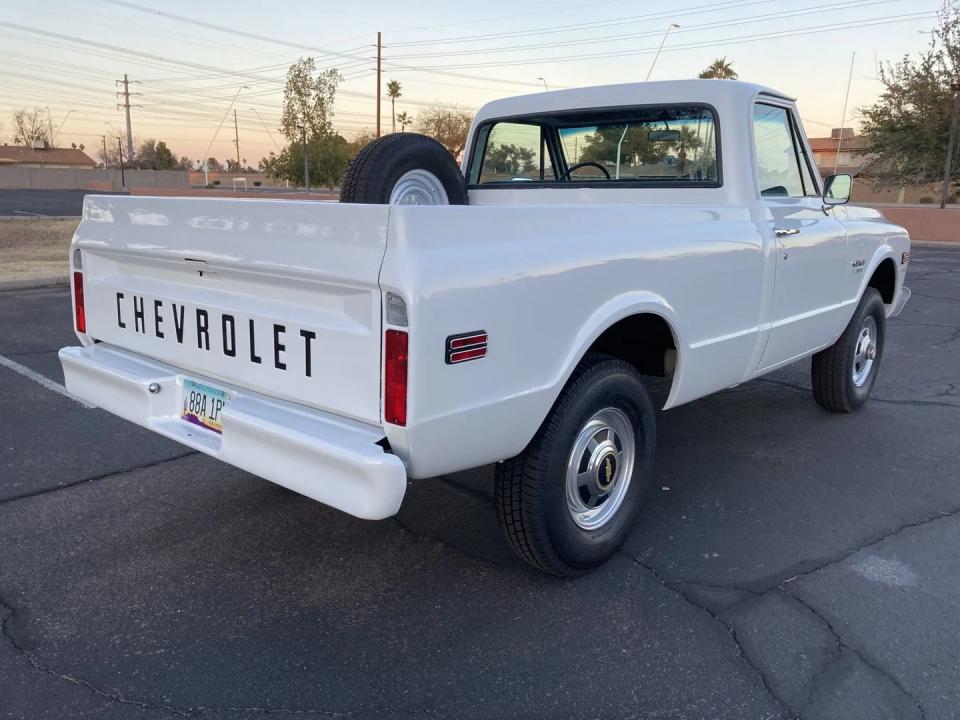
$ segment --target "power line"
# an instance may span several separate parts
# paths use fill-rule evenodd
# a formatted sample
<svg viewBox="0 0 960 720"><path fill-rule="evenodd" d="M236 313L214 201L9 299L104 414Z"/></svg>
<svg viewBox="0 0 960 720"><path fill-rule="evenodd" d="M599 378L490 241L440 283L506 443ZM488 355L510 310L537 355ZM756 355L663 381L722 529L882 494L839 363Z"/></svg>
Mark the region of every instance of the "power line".
<svg viewBox="0 0 960 720"><path fill-rule="evenodd" d="M443 51L391 56L395 60L404 60L437 57L472 55L498 53L519 52L558 47L569 47L613 42L644 37L660 37L663 33L662 27L652 31L592 37L579 40L557 41L538 44L531 44L491 47L467 50ZM710 29L716 29L792 17L799 17L820 13L826 11L832 12L904 1L905 0L847 0L847 2L831 3L803 8L698 24L692 25L685 25L672 34L676 35Z"/></svg>
<svg viewBox="0 0 960 720"><path fill-rule="evenodd" d="M845 23L836 23L765 33L756 33L707 41L693 42L682 45L675 45L665 48L663 52L675 52L685 50L717 47L804 35L814 33L856 29L936 17L936 12L923 12L906 14ZM589 54L570 55L499 61L491 61L450 65L426 66L411 69L429 71L439 68L448 69L460 69L515 66L561 62L571 60L582 62L599 59L650 54L657 51L655 47L632 50L623 50Z"/></svg>
<svg viewBox="0 0 960 720"><path fill-rule="evenodd" d="M732 9L754 5L768 4L777 0L723 0L684 8L675 8L664 11L608 19L545 27L526 30L447 37L437 40L421 40L390 43L392 47L462 43L509 37L525 37L568 32L580 32L586 29L667 19Z"/></svg>
<svg viewBox="0 0 960 720"><path fill-rule="evenodd" d="M193 26L199 26L221 32L267 42L320 54L325 57L340 57L352 59L358 58L346 52L341 52L292 42L278 38L228 27L139 5L125 0L100 0L110 4L154 15L179 22L187 23Z"/></svg>

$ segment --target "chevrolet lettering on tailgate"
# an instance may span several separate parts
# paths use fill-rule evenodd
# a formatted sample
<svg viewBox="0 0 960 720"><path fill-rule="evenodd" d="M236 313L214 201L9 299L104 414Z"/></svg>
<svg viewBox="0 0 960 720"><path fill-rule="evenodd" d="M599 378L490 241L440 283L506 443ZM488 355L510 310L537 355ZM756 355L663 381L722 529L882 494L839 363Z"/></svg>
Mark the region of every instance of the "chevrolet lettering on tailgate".
<svg viewBox="0 0 960 720"><path fill-rule="evenodd" d="M263 359L256 346L256 321L252 318L246 319L246 328L237 329L238 322L234 315L216 312L198 307L188 312L185 304L116 292L116 318L118 327L132 332L151 335L158 339L175 339L178 344L194 344L200 350L219 352L228 357L243 357L255 364L263 364ZM282 324L272 323L272 345L264 350L276 370L287 371L288 367L284 359L290 337L299 336L304 348L304 363L302 369L306 377L312 377L312 344L316 337L316 332L302 328L295 331ZM218 327L221 342L211 344L211 325ZM238 334L244 344L242 351L238 350Z"/></svg>

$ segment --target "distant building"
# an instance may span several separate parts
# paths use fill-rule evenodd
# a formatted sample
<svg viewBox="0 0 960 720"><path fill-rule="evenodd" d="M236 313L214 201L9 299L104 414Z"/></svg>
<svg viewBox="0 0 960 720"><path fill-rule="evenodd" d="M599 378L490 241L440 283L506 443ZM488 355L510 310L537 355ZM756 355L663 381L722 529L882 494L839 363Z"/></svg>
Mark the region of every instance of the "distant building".
<svg viewBox="0 0 960 720"><path fill-rule="evenodd" d="M838 173L848 173L856 175L861 171L871 158L867 153L868 141L867 136L857 136L852 128L833 128L830 137L814 138L809 138L810 145L814 156L815 163L823 176Z"/></svg>
<svg viewBox="0 0 960 720"><path fill-rule="evenodd" d="M15 166L33 168L49 168L90 169L97 167L97 163L82 150L75 148L57 148L51 147L43 141L33 143L33 147L8 145L0 145L0 167Z"/></svg>

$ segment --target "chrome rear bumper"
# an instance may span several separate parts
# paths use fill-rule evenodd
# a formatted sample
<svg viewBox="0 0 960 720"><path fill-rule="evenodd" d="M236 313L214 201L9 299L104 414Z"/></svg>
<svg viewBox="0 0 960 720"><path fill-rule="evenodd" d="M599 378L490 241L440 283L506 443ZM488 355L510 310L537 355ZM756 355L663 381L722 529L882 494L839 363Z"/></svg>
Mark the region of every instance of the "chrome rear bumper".
<svg viewBox="0 0 960 720"><path fill-rule="evenodd" d="M234 391L236 396L225 406L222 416L222 435L185 422L179 416L184 375L179 369L105 344L84 347L64 347L59 354L68 390L87 402L270 481L363 519L382 519L396 514L406 490L406 470L401 460L376 444L385 436L381 428L235 388L220 381L191 375L189 377ZM160 389L152 393L148 388L154 384Z"/></svg>

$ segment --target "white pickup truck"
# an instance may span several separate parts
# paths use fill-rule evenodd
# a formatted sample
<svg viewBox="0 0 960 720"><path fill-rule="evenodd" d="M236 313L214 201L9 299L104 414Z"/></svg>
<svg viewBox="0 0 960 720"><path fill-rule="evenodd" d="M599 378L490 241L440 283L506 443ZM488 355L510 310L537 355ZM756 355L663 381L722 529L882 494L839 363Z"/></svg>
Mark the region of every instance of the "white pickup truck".
<svg viewBox="0 0 960 720"><path fill-rule="evenodd" d="M384 519L399 510L408 482L495 462L496 505L504 532L517 554L543 571L575 575L606 560L629 531L651 479L656 417L642 376L669 378L668 409L811 356L814 399L827 410L849 412L866 401L885 348L885 322L907 302L908 235L875 210L848 206L851 178L843 174L821 181L792 99L772 90L739 81L677 81L595 87L503 99L484 106L473 122L461 170L420 135L392 134L368 147L348 173L342 198L383 203L89 196L71 247L75 325L81 345L60 350L67 388L82 399L214 457L361 518Z"/></svg>

